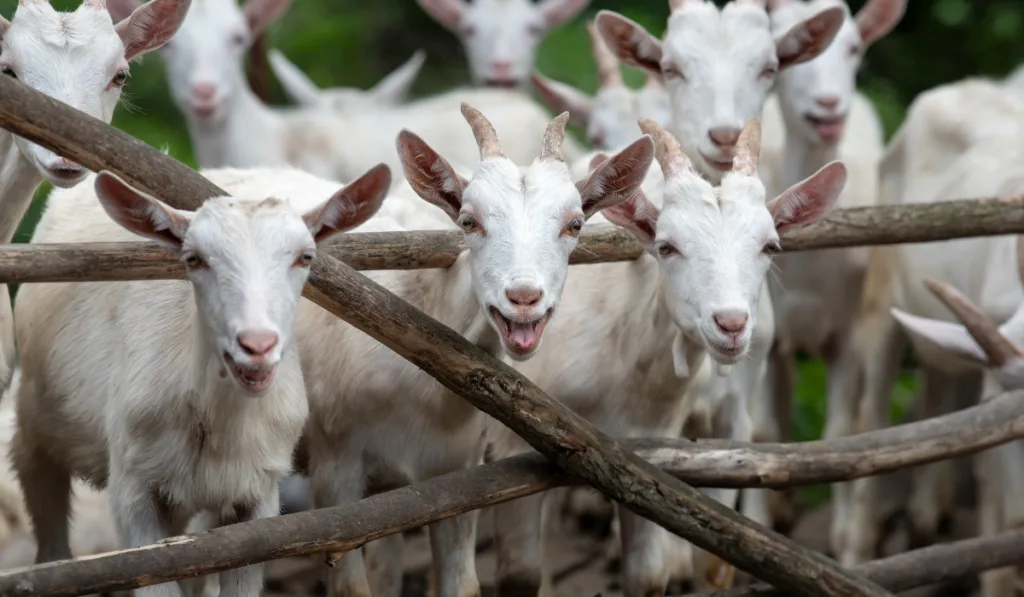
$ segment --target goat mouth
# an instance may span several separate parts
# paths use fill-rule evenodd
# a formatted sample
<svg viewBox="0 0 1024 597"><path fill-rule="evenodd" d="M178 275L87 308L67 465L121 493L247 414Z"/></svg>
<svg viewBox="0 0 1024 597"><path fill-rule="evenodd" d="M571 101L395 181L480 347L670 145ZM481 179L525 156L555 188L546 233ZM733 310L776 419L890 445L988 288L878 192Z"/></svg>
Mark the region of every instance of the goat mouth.
<svg viewBox="0 0 1024 597"><path fill-rule="evenodd" d="M825 141L837 141L843 132L846 118L845 114L826 116L818 116L807 114L803 117L812 127L821 139Z"/></svg>
<svg viewBox="0 0 1024 597"><path fill-rule="evenodd" d="M549 309L539 318L531 321L520 318L512 319L504 316L497 308L489 306L489 313L500 334L504 347L514 356L527 356L536 350L540 342L544 330L551 316L553 309Z"/></svg>
<svg viewBox="0 0 1024 597"><path fill-rule="evenodd" d="M727 160L722 160L717 158L713 158L702 152L700 152L701 157L713 168L720 171L730 171L733 167L733 161L731 158Z"/></svg>
<svg viewBox="0 0 1024 597"><path fill-rule="evenodd" d="M238 363L233 359L229 353L225 352L224 357L225 362L232 375L241 388L252 393L259 393L268 389L275 379L277 369L276 365L268 365L252 366Z"/></svg>
<svg viewBox="0 0 1024 597"><path fill-rule="evenodd" d="M84 168L80 167L73 168L67 167L56 167L58 168L47 167L45 170L52 182L59 184L71 184L79 181L85 176L86 172Z"/></svg>
<svg viewBox="0 0 1024 597"><path fill-rule="evenodd" d="M195 115L195 117L201 120L213 120L218 115L219 111L218 105L213 103L193 103L190 107L191 112Z"/></svg>
<svg viewBox="0 0 1024 597"><path fill-rule="evenodd" d="M721 343L708 339L707 343L708 347L713 354L715 360L724 364L733 364L739 360L746 352L746 345L742 344L733 344Z"/></svg>
<svg viewBox="0 0 1024 597"><path fill-rule="evenodd" d="M519 81L515 79L493 78L489 78L485 80L485 85L489 87L509 89L513 89L519 87Z"/></svg>

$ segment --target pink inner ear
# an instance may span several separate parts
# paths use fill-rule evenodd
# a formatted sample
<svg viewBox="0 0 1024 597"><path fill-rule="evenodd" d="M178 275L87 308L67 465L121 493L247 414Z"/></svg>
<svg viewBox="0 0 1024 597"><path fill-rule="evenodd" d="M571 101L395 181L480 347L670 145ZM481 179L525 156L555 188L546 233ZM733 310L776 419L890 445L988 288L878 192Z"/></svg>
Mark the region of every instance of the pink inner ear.
<svg viewBox="0 0 1024 597"><path fill-rule="evenodd" d="M896 25L902 17L905 10L906 0L871 0L856 14L855 19L863 44L868 45L889 33Z"/></svg>

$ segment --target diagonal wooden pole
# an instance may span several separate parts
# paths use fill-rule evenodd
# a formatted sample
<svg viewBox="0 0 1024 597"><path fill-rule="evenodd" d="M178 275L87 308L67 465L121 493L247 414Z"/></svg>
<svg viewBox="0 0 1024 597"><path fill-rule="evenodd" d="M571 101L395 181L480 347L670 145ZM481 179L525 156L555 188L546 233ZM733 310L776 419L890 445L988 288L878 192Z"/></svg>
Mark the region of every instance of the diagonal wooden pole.
<svg viewBox="0 0 1024 597"><path fill-rule="evenodd" d="M888 591L831 560L745 518L639 458L506 365L365 276L327 255L313 261L305 296L401 355L482 411L509 427L549 460L594 486L609 498L747 572L793 594L807 596L892 597ZM227 193L181 163L121 131L7 77L0 77L0 126L93 170L110 170L140 190L153 194L176 208L195 209L207 198Z"/></svg>

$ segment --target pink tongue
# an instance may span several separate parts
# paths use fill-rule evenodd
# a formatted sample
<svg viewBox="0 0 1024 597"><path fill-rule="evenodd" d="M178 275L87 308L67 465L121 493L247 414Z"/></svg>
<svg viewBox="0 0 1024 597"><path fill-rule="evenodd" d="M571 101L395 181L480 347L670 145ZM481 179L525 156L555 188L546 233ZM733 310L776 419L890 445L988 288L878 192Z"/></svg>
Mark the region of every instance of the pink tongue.
<svg viewBox="0 0 1024 597"><path fill-rule="evenodd" d="M839 137L843 130L844 122L836 122L834 123L820 123L815 126L820 136L827 140L833 140Z"/></svg>
<svg viewBox="0 0 1024 597"><path fill-rule="evenodd" d="M272 369L243 369L243 376L248 380L259 383L267 380L273 371Z"/></svg>
<svg viewBox="0 0 1024 597"><path fill-rule="evenodd" d="M509 336L513 344L522 349L528 349L533 347L537 341L536 333L534 328L534 324L528 323L511 322Z"/></svg>

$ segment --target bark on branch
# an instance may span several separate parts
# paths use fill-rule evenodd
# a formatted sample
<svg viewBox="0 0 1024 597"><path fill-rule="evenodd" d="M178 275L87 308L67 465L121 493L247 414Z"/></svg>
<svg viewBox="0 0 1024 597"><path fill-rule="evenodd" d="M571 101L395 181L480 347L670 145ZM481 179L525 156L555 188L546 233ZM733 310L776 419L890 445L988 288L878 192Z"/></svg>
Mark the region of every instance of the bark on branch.
<svg viewBox="0 0 1024 597"><path fill-rule="evenodd" d="M756 524L651 465L604 434L508 366L467 341L383 287L329 256L322 256L313 262L305 296L401 355L478 408L503 423L550 460L599 489L604 495L749 573L799 596L893 597L887 590L839 566L836 562ZM178 208L195 209L204 199L226 193L193 170L121 131L7 77L0 77L0 126L93 170L108 169L138 188ZM275 533L246 536L242 543L256 546L269 542ZM280 525L280 520L270 519L265 524Z"/></svg>
<svg viewBox="0 0 1024 597"><path fill-rule="evenodd" d="M442 476L351 504L240 524L169 541L154 546L0 572L0 595L75 595L136 588L140 586L214 572L271 559L356 548L366 542L466 512L580 481L553 468L538 454L526 454ZM795 444L748 444L727 441L643 440L626 442L643 457L688 482L699 486L784 488L798 485L841 481L969 454L1024 436L1024 391L999 396L981 405L936 418L830 441ZM1014 561L1024 561L1023 553Z"/></svg>

